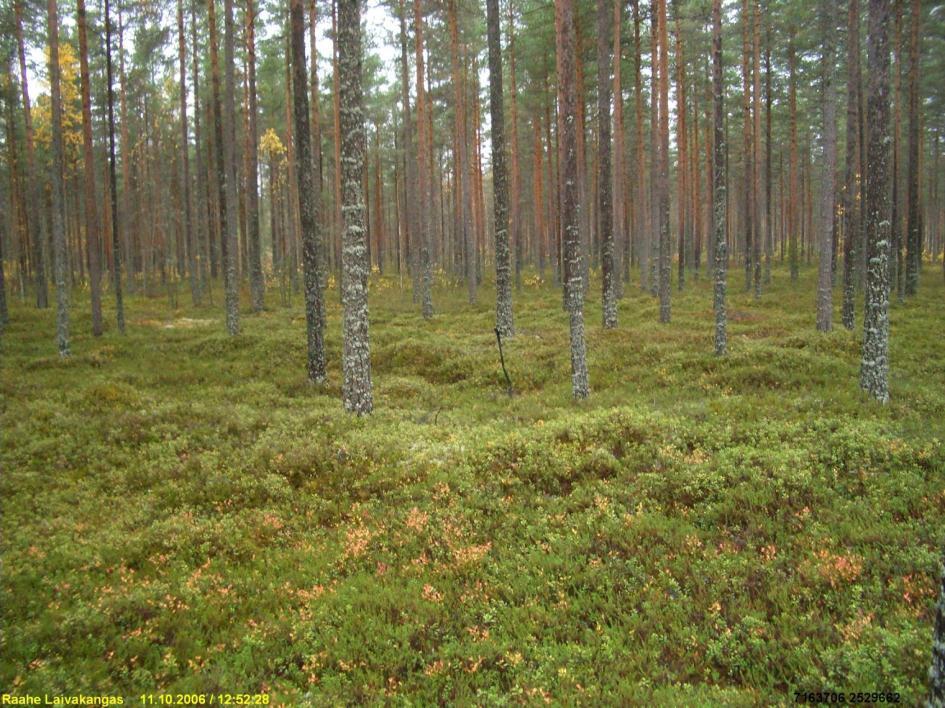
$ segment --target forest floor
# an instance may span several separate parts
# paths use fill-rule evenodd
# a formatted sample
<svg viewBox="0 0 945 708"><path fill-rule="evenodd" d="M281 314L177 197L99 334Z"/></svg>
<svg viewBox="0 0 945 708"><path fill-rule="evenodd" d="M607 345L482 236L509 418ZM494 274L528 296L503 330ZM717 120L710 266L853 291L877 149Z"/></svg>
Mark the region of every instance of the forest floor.
<svg viewBox="0 0 945 708"><path fill-rule="evenodd" d="M284 308L270 291L266 313L242 317L243 335L227 338L220 303L192 309L183 283L176 309L164 298L127 298L128 334L91 338L86 293L74 297L73 357L61 361L54 351L54 309L40 312L15 300L0 346L2 549L0 685L5 693L120 694L136 702L141 693L269 693L272 703L630 703L747 705L793 701L795 690L890 691L913 706L924 696L945 523L945 311L940 270L927 269L919 297L892 307L891 403L881 408L858 391L862 305L854 334L838 326L830 335L815 332L813 267L791 288L784 269L758 303L743 291L742 271L731 270L729 357L713 357L711 287L704 277L673 297L673 322L660 326L656 300L628 285L615 331L602 330L596 281L586 309L591 398L582 404L571 401L567 320L558 291L529 282L515 297L516 337L504 344L515 396L507 397L493 331L494 292L483 287L478 306L467 305L462 290L435 290L436 318L427 323L394 278L374 278L370 290L375 414L359 420L341 411L339 292L329 290L328 383L319 388L306 383L303 299Z"/></svg>

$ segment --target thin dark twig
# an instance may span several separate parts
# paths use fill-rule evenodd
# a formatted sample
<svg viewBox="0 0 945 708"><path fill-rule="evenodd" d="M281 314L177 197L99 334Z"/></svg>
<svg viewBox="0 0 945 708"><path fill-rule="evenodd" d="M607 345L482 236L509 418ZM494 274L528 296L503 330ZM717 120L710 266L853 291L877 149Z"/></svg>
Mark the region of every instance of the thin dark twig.
<svg viewBox="0 0 945 708"><path fill-rule="evenodd" d="M513 389L511 380L505 365L500 330L496 327L494 330L497 340L500 356L500 360L502 368L507 384L507 392L510 398L513 397Z"/></svg>

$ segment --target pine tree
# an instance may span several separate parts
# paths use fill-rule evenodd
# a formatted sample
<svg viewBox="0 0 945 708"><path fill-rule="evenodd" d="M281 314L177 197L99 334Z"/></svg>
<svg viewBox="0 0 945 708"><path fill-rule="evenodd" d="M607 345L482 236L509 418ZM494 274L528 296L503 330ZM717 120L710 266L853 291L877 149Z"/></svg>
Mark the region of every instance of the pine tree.
<svg viewBox="0 0 945 708"><path fill-rule="evenodd" d="M867 180L866 184L867 276L860 386L871 396L881 403L888 403L888 342L889 332L888 309L890 284L889 275L890 228L889 175L889 52L888 29L890 18L889 0L869 0L869 26L867 42L868 62L868 143L866 168Z"/></svg>
<svg viewBox="0 0 945 708"><path fill-rule="evenodd" d="M342 286L344 335L343 356L343 397L345 409L359 415L370 413L373 408L368 320L367 283L370 268L365 228L365 200L362 186L363 182L365 140L361 76L362 66L362 49L360 0L338 0L338 59L340 78L339 97L341 138L344 233L342 259Z"/></svg>
<svg viewBox="0 0 945 708"><path fill-rule="evenodd" d="M666 17L666 0L657 0L657 38L659 61L659 125L658 176L659 256L659 318L661 323L669 323L671 318L671 283L670 191L669 176L669 119L668 96L668 51Z"/></svg>
<svg viewBox="0 0 945 708"><path fill-rule="evenodd" d="M122 258L117 192L114 116L114 97L111 53L112 49L111 34L110 0L105 0L104 6L106 33L106 72L107 94L108 154L109 187L112 241L112 277L116 303L116 319L119 332L125 333L124 309L121 274Z"/></svg>
<svg viewBox="0 0 945 708"><path fill-rule="evenodd" d="M196 241L194 234L191 205L187 109L186 60L183 5L183 0L178 0L177 7L179 75L179 101L181 138L180 153L180 166L181 200L184 213L183 228L188 257L188 270L189 282L193 305L200 304L200 294L197 276Z"/></svg>
<svg viewBox="0 0 945 708"><path fill-rule="evenodd" d="M907 221L905 291L905 295L916 295L921 267L922 241L922 229L919 192L919 144L920 140L919 119L919 90L920 56L919 47L920 37L921 9L919 0L912 0L909 75L908 169L907 192Z"/></svg>
<svg viewBox="0 0 945 708"><path fill-rule="evenodd" d="M490 111L492 131L492 156L496 277L496 330L501 336L510 337L514 334L511 284L511 268L509 242L508 180L507 176L502 85L502 62L500 42L500 21L498 0L487 0L488 41L490 84Z"/></svg>
<svg viewBox="0 0 945 708"><path fill-rule="evenodd" d="M832 330L832 272L834 213L834 184L836 164L836 93L833 75L835 66L834 41L836 30L834 23L838 10L835 0L827 0L821 8L823 45L822 64L822 97L824 128L823 133L824 155L822 167L819 259L816 324L818 331L826 332Z"/></svg>
<svg viewBox="0 0 945 708"><path fill-rule="evenodd" d="M246 138L247 161L246 194L246 210L249 270L252 308L255 313L264 309L264 294L265 286L262 265L262 252L259 217L258 172L257 101L255 31L256 12L253 0L246 0L245 11L245 30L248 102L248 132Z"/></svg>
<svg viewBox="0 0 945 708"><path fill-rule="evenodd" d="M47 5L49 60L48 64L50 89L52 147L51 208L54 278L56 288L57 306L56 326L58 350L61 357L67 357L70 353L69 330L69 272L65 225L65 199L63 177L64 168L61 87L61 73L59 59L58 15L57 0L48 0Z"/></svg>
<svg viewBox="0 0 945 708"><path fill-rule="evenodd" d="M292 0L290 8L290 31L293 111L298 202L301 225L302 253L307 333L307 370L309 379L317 384L325 380L325 361L323 323L319 317L319 311L323 295L319 276L321 255L317 237L318 222L317 195L313 176L314 168L311 152L307 76L303 0Z"/></svg>
<svg viewBox="0 0 945 708"><path fill-rule="evenodd" d="M724 169L726 149L726 138L724 122L724 94L722 56L721 10L721 0L714 0L712 9L713 25L712 43L713 69L713 104L714 130L712 172L713 205L711 222L714 233L715 254L714 259L715 354L720 357L727 353L727 319L726 306L727 272L726 217L727 193Z"/></svg>
<svg viewBox="0 0 945 708"><path fill-rule="evenodd" d="M570 325L570 349L572 380L572 393L575 399L588 398L589 388L584 332L583 293L579 221L577 133L577 93L575 85L575 32L573 0L555 0L556 52L559 100L558 109L562 128L561 139L561 215L566 264L565 296Z"/></svg>
<svg viewBox="0 0 945 708"><path fill-rule="evenodd" d="M80 74L82 101L82 121L85 201L85 220L89 267L89 279L93 336L100 336L103 330L101 302L101 251L95 175L95 165L92 140L92 129L85 0L77 0L77 24L80 54Z"/></svg>
<svg viewBox="0 0 945 708"><path fill-rule="evenodd" d="M27 74L25 49L22 25L23 9L24 0L14 0L15 29L20 73L20 86L22 93L25 135L27 184L27 200L29 207L27 218L30 228L33 248L32 257L32 265L34 269L37 307L43 309L49 306L43 243L46 239L45 222L43 218L41 180L36 162L34 144L34 135Z"/></svg>
<svg viewBox="0 0 945 708"><path fill-rule="evenodd" d="M597 51L598 83L598 148L599 152L598 189L598 220L602 257L602 294L603 328L608 329L617 327L617 280L613 226L611 168L610 63L611 20L612 13L607 0L597 0Z"/></svg>
<svg viewBox="0 0 945 708"><path fill-rule="evenodd" d="M422 315L426 319L433 317L432 290L432 267L430 249L431 237L430 233L432 204L431 190L432 170L428 136L429 126L426 87L424 78L423 33L423 23L421 7L421 0L414 0L414 23L417 81L416 80L418 139L418 156L417 160L419 217L417 223L419 230L418 236Z"/></svg>
<svg viewBox="0 0 945 708"><path fill-rule="evenodd" d="M847 50L847 82L846 147L843 223L843 266L842 281L843 295L841 317L844 328L853 330L855 323L855 267L859 229L860 204L859 199L860 181L859 147L860 129L859 123L860 85L859 0L849 0L848 13Z"/></svg>

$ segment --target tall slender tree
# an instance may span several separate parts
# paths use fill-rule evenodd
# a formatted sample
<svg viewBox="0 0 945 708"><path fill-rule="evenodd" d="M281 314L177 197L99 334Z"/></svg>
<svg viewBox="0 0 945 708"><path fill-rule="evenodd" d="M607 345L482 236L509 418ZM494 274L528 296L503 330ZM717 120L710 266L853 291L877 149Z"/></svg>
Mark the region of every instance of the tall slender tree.
<svg viewBox="0 0 945 708"><path fill-rule="evenodd" d="M725 130L724 93L722 57L721 0L713 0L712 13L713 31L712 35L713 77L713 105L714 127L712 173L713 205L711 213L715 247L714 264L715 355L724 356L727 351L727 317L726 306L727 272L726 217L727 194L725 174L726 135Z"/></svg>
<svg viewBox="0 0 945 708"><path fill-rule="evenodd" d="M565 251L566 269L565 295L570 325L570 351L572 378L572 396L577 399L588 398L589 387L584 330L583 292L580 239L580 218L577 185L578 179L577 128L577 93L575 85L575 52L576 38L573 0L555 0L556 54L559 99L558 108L562 128L561 141L561 217Z"/></svg>
<svg viewBox="0 0 945 708"><path fill-rule="evenodd" d="M496 329L502 336L511 337L514 333L513 311L512 307L511 258L509 244L509 201L504 122L502 61L500 41L500 20L498 0L487 0L488 43L490 84L490 112L492 131L492 160L495 246L496 288Z"/></svg>
<svg viewBox="0 0 945 708"><path fill-rule="evenodd" d="M80 60L80 77L82 101L82 118L85 207L85 223L88 254L92 328L92 335L101 336L103 329L101 299L101 244L97 203L94 154L93 149L87 32L87 22L85 0L77 0L77 24Z"/></svg>
<svg viewBox="0 0 945 708"><path fill-rule="evenodd" d="M860 54L859 27L860 21L858 0L849 0L847 31L847 99L846 122L846 145L843 222L843 261L842 284L843 292L841 318L844 328L853 330L855 323L855 266L859 229L860 203L859 197L860 183L859 145L860 139L859 114L860 98Z"/></svg>
<svg viewBox="0 0 945 708"><path fill-rule="evenodd" d="M362 68L362 49L360 0L338 0L338 25L340 89L339 97L341 137L344 232L342 282L344 336L343 355L343 396L345 409L359 415L371 413L373 406L368 321L367 280L370 268L365 227L365 200L363 189L365 138L361 74Z"/></svg>
<svg viewBox="0 0 945 708"><path fill-rule="evenodd" d="M821 6L823 46L822 63L822 99L824 127L823 132L824 157L822 165L821 188L819 261L816 318L817 330L825 332L832 330L832 284L833 280L832 269L834 234L834 186L836 162L836 93L833 74L835 69L834 40L836 33L835 20L839 9L835 0L827 0Z"/></svg>
<svg viewBox="0 0 945 708"><path fill-rule="evenodd" d="M23 30L23 7L25 0L14 0L15 29L20 73L20 86L22 94L25 136L27 187L26 191L29 208L27 219L30 227L33 248L32 257L32 265L34 270L37 307L43 309L49 307L47 280L43 245L46 235L43 216L41 180L36 162L34 143L34 136Z"/></svg>
<svg viewBox="0 0 945 708"><path fill-rule="evenodd" d="M235 49L235 33L233 13L233 0L224 0L224 93L222 110L224 182L224 193L226 217L224 265L225 306L227 331L232 336L238 334L240 329L239 319L238 240L237 230L238 224L238 207L236 158L234 53Z"/></svg>
<svg viewBox="0 0 945 708"><path fill-rule="evenodd" d="M318 220L317 197L314 181L314 165L311 154L307 73L303 0L292 0L290 7L290 20L293 110L295 145L296 173L298 181L298 199L301 225L302 253L307 334L307 369L309 380L319 384L325 380L325 361L323 323L319 317L320 301L323 297L319 275L321 255L317 238Z"/></svg>
<svg viewBox="0 0 945 708"><path fill-rule="evenodd" d="M265 287L262 264L262 249L260 231L258 180L258 149L256 65L255 26L256 12L254 0L246 0L245 9L245 31L248 104L248 133L246 137L247 162L246 193L247 231L251 302L253 311L258 312L264 308L264 293Z"/></svg>
<svg viewBox="0 0 945 708"><path fill-rule="evenodd" d="M197 306L201 300L197 275L196 240L193 227L191 201L189 155L189 135L187 113L186 54L184 26L183 0L178 0L177 7L179 78L179 101L181 140L180 151L180 191L184 217L183 224L185 242L187 250L189 284L191 292L192 303Z"/></svg>
<svg viewBox="0 0 945 708"><path fill-rule="evenodd" d="M661 323L669 323L671 316L671 259L669 155L668 60L668 50L666 16L666 0L657 0L657 36L659 72L659 125L658 174L659 258L659 318Z"/></svg>
<svg viewBox="0 0 945 708"><path fill-rule="evenodd" d="M432 288L431 235L432 199L431 195L432 163L428 132L431 124L428 119L428 100L424 76L423 19L421 0L414 0L414 27L417 82L416 80L418 139L418 156L417 163L419 216L417 220L419 231L418 237L422 316L426 319L433 317Z"/></svg>
<svg viewBox="0 0 945 708"><path fill-rule="evenodd" d="M112 280L116 303L116 323L120 333L125 333L125 323L121 273L122 261L122 252L119 223L120 215L118 210L115 141L114 98L112 67L112 30L110 12L110 0L104 0L104 6L106 37L106 47L107 118L108 128L108 166L112 243Z"/></svg>
<svg viewBox="0 0 945 708"><path fill-rule="evenodd" d="M613 228L611 158L610 72L611 64L610 54L612 10L608 0L597 0L598 138L598 237L601 245L602 265L602 313L604 329L617 327L617 281L619 277L615 268L615 250Z"/></svg>
<svg viewBox="0 0 945 708"><path fill-rule="evenodd" d="M889 51L888 28L890 20L890 0L869 0L869 13L867 47L868 59L868 133L866 200L867 260L868 266L865 299L864 332L860 380L861 388L880 403L888 403L888 345L889 331L888 310L890 285L889 277L890 207L888 190L889 186Z"/></svg>
<svg viewBox="0 0 945 708"><path fill-rule="evenodd" d="M70 353L69 326L69 270L65 226L65 199L63 177L64 168L60 61L59 54L59 37L57 0L47 0L47 9L49 60L48 66L50 87L52 154L51 173L51 212L54 269L57 303L56 327L58 350L61 357L67 357Z"/></svg>
<svg viewBox="0 0 945 708"><path fill-rule="evenodd" d="M905 295L913 295L917 292L921 267L922 241L922 229L920 203L919 167L920 117L919 89L920 69L920 38L921 8L919 0L911 0L911 15L908 108L909 112L908 135L907 220L906 254L905 263Z"/></svg>

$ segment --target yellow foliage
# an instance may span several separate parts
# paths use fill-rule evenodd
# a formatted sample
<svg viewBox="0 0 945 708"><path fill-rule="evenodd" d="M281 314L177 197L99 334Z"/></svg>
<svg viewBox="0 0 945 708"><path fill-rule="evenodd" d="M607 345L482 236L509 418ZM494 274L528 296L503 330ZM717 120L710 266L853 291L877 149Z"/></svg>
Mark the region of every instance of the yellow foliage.
<svg viewBox="0 0 945 708"><path fill-rule="evenodd" d="M76 166L80 158L83 145L81 101L78 57L72 45L63 41L59 46L59 62L61 74L62 123L65 165L67 170ZM47 91L38 97L34 113L36 143L41 147L48 149L51 144L51 101L47 86ZM49 47L45 51L47 67L49 60Z"/></svg>
<svg viewBox="0 0 945 708"><path fill-rule="evenodd" d="M259 144L260 152L268 157L282 155L285 151L285 147L276 132L271 127L261 136Z"/></svg>

